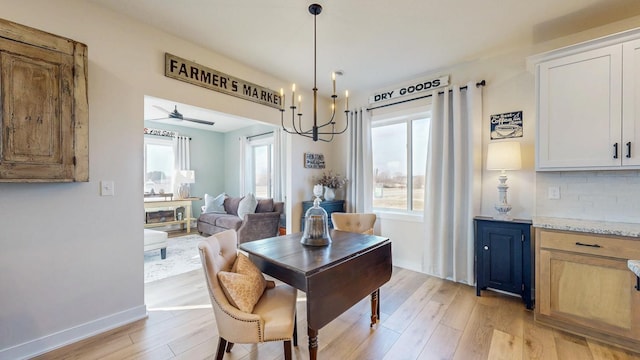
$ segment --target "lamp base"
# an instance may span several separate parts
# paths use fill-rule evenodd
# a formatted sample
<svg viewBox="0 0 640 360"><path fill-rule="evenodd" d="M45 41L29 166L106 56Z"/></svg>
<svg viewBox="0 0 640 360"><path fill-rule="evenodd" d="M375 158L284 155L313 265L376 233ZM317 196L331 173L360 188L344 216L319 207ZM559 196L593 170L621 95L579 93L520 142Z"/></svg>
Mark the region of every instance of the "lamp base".
<svg viewBox="0 0 640 360"><path fill-rule="evenodd" d="M181 199L186 199L190 197L190 188L189 184L184 183L180 185L178 189L178 197Z"/></svg>
<svg viewBox="0 0 640 360"><path fill-rule="evenodd" d="M494 215L492 219L507 221L512 221L514 217L512 217L508 214L511 209L511 205L510 207L509 205L507 210L504 209L504 205L500 204L495 206L496 210L498 210L498 214Z"/></svg>
<svg viewBox="0 0 640 360"><path fill-rule="evenodd" d="M511 221L514 219L508 214L511 211L512 207L508 202L507 197L507 193L508 185L506 184L507 178L506 174L502 173L499 177L499 185L496 187L498 188L499 202L495 204L494 208L499 212L493 218L498 220Z"/></svg>

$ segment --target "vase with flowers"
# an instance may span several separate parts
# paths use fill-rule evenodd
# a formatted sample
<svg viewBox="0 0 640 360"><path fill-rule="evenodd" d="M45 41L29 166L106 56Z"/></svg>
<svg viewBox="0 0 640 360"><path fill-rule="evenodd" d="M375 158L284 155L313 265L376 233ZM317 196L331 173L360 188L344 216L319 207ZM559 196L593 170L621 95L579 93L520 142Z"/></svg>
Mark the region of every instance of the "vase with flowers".
<svg viewBox="0 0 640 360"><path fill-rule="evenodd" d="M323 186L325 191L324 196L325 200L330 201L335 200L335 189L341 188L345 185L348 180L338 174L334 174L329 170L328 174L323 172L323 175L315 183Z"/></svg>

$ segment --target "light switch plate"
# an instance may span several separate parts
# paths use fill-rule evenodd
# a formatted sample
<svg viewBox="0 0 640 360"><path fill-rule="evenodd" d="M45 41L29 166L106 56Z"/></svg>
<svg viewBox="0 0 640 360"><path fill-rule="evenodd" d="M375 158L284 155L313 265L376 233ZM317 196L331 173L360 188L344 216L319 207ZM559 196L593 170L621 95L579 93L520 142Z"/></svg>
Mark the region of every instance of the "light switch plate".
<svg viewBox="0 0 640 360"><path fill-rule="evenodd" d="M559 200L560 198L560 187L558 186L550 186L548 189L548 199L553 200Z"/></svg>
<svg viewBox="0 0 640 360"><path fill-rule="evenodd" d="M114 181L108 180L105 180L101 181L101 196L114 196Z"/></svg>

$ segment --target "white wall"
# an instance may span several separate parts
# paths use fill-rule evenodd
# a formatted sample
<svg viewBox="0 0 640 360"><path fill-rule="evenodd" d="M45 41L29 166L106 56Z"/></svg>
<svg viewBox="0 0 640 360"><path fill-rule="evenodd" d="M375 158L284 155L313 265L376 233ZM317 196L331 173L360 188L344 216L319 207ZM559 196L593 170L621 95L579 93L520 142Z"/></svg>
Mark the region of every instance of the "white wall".
<svg viewBox="0 0 640 360"><path fill-rule="evenodd" d="M144 94L276 124L281 120L279 110L164 77L164 53L168 52L272 89L286 88L287 82L259 72L219 55L81 0L28 0L22 1L0 0L1 16L6 19L88 44L90 181L86 183L60 184L0 184L0 340L0 359L13 359L44 351L102 330L145 316L143 277L143 211L142 196L143 112ZM303 151L317 150L311 141L295 139L292 170L296 179L289 205L307 198L310 187L309 173L301 169ZM115 197L99 197L99 180L114 180ZM311 98L310 91L302 90L303 97ZM330 147L323 150L329 155Z"/></svg>
<svg viewBox="0 0 640 360"><path fill-rule="evenodd" d="M487 84L483 89L483 116L482 121L483 165L486 160L487 147L490 140L489 115L522 110L524 122L523 137L512 139L522 144L522 170L508 172L509 200L513 207L511 216L529 219L533 216L549 216L617 221L638 222L640 215L640 172L634 171L536 173L534 152L536 126L535 85L534 74L527 69L526 58L532 55L640 26L640 18L636 17L528 47L517 48L479 60L444 69L434 74L416 74L415 78L422 78L431 75L450 75L450 83L462 86L471 81L486 80ZM378 233L393 239L393 264L423 272L422 262L423 246L420 238L425 230L421 218L382 214L378 226ZM495 212L494 205L498 198L497 187L499 172L483 170L482 179L482 202L480 215L492 216ZM549 185L560 186L562 195L561 200L547 200L547 190ZM351 102L355 104L366 104L368 96L381 90L377 89L367 94L360 94ZM428 100L418 100L403 105L390 107L403 108L422 105Z"/></svg>

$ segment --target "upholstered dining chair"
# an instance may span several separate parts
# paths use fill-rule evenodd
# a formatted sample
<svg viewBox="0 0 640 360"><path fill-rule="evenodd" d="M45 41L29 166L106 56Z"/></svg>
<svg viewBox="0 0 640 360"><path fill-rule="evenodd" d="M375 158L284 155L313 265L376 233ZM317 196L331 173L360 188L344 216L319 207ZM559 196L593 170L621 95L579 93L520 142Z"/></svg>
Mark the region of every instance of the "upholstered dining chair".
<svg viewBox="0 0 640 360"><path fill-rule="evenodd" d="M334 229L342 231L374 235L374 227L377 217L375 213L347 213L333 212L331 216ZM380 316L380 290L378 289L371 294L371 327L376 324Z"/></svg>
<svg viewBox="0 0 640 360"><path fill-rule="evenodd" d="M333 226L337 230L373 235L375 220L376 222L376 214L372 213L345 213L335 212L331 214Z"/></svg>
<svg viewBox="0 0 640 360"><path fill-rule="evenodd" d="M233 284L230 288L225 279L227 275L235 271L240 257L245 255L237 252L237 233L233 230L227 230L208 237L198 244L200 256L219 334L219 340L216 359L221 360L225 352L230 352L234 343L259 343L273 341L284 341L285 360L291 360L291 339L297 347L296 308L297 290L285 284L265 289L250 313L242 310L233 304L240 301L230 301L227 296L232 287L239 284ZM251 263L260 276L266 282L261 272ZM240 289L240 295L246 295L246 290ZM233 279L238 279L243 275L236 275ZM250 263L248 259L244 256L245 261ZM241 279L233 281L241 283Z"/></svg>

